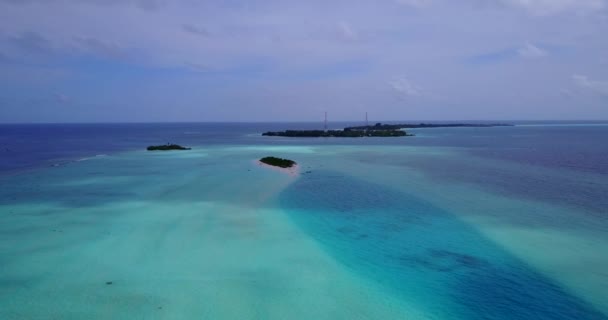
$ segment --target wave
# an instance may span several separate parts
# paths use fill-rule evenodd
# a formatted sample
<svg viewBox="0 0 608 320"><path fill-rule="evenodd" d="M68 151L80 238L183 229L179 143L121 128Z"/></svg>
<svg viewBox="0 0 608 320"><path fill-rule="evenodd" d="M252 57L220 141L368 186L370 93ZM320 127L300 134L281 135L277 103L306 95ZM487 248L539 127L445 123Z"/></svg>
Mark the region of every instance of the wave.
<svg viewBox="0 0 608 320"><path fill-rule="evenodd" d="M104 157L108 155L105 154L100 154L96 155L92 157L86 157L75 160L76 162L85 161L93 159L100 157Z"/></svg>

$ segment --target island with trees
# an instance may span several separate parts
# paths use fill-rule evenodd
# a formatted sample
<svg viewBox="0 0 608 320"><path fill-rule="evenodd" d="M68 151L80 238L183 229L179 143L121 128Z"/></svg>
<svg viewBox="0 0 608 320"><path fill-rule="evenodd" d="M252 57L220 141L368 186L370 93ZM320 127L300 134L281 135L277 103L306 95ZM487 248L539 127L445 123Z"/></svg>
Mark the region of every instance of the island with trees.
<svg viewBox="0 0 608 320"><path fill-rule="evenodd" d="M374 125L347 127L342 130L298 130L272 131L262 133L263 136L294 137L342 137L347 138L370 137L392 137L415 136L402 129L436 128L447 127L447 128L462 127L486 127L511 126L513 125L500 123L492 124L462 123L456 123L434 124L429 123L409 124L387 124L377 123Z"/></svg>
<svg viewBox="0 0 608 320"><path fill-rule="evenodd" d="M148 146L147 149L149 151L162 151L181 150L191 150L191 148L187 147L179 146L181 145L166 143L168 144L162 145L158 145Z"/></svg>
<svg viewBox="0 0 608 320"><path fill-rule="evenodd" d="M399 137L412 135L402 130L326 130L328 131L320 130L285 130L287 131L269 132L264 133L261 135L268 136L295 137L342 137L346 138L369 137Z"/></svg>
<svg viewBox="0 0 608 320"><path fill-rule="evenodd" d="M374 131L410 129L429 128L443 128L466 127L492 127L509 126L513 126L512 124L498 123L485 123L487 124L479 123L430 123L408 124L388 124L376 123L375 125L350 127L344 128L344 131L363 131L370 130Z"/></svg>
<svg viewBox="0 0 608 320"><path fill-rule="evenodd" d="M268 156L258 160L262 163L272 166L286 169L287 168L291 168L298 164L295 161L271 156Z"/></svg>
<svg viewBox="0 0 608 320"><path fill-rule="evenodd" d="M272 156L268 156L263 158L262 158L257 161L258 165L262 167L266 167L281 172L290 176L295 177L299 176L299 165L295 161L287 159L280 158Z"/></svg>

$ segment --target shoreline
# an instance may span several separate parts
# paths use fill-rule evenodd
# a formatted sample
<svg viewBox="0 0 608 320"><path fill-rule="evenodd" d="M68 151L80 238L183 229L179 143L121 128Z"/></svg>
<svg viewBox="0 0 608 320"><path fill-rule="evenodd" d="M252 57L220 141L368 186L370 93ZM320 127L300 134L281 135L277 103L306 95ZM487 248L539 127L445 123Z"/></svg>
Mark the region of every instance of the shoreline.
<svg viewBox="0 0 608 320"><path fill-rule="evenodd" d="M254 160L254 161L259 167L263 167L271 169L287 174L292 177L296 177L300 175L300 166L297 164L291 167L287 168L283 168L270 165L264 163L259 160Z"/></svg>

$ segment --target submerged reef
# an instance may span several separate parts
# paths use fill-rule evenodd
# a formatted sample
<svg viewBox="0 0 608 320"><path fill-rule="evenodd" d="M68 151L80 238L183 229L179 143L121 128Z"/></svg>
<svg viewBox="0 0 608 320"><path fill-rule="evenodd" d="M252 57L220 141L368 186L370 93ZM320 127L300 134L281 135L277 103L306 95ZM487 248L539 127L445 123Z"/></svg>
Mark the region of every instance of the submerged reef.
<svg viewBox="0 0 608 320"><path fill-rule="evenodd" d="M297 164L296 162L292 160L279 158L270 156L260 159L259 161L265 164L277 167L284 168L290 168Z"/></svg>
<svg viewBox="0 0 608 320"><path fill-rule="evenodd" d="M185 147L175 144L171 144L167 143L166 145L158 145L148 146L147 149L149 151L161 151L180 150L191 150L191 148Z"/></svg>

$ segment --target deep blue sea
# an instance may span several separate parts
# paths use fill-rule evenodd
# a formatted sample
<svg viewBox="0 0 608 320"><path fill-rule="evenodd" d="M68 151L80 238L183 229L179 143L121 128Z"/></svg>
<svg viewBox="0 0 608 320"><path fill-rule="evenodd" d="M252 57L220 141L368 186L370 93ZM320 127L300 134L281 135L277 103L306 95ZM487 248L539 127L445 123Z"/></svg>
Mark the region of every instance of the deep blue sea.
<svg viewBox="0 0 608 320"><path fill-rule="evenodd" d="M606 140L608 122L566 122L562 121L520 122L517 127L475 128L443 128L410 130L418 134L418 139L398 140L384 139L350 140L326 139L320 140L310 139L286 140L259 136L260 132L290 129L321 129L322 125L318 123L154 123L128 124L0 124L0 145L2 153L0 171L4 172L55 164L55 160L68 161L100 154L136 149L140 149L147 144L157 144L167 142L202 145L229 145L250 144L285 145L392 145L454 147L469 148L474 155L541 166L570 169L604 174L608 173L608 144ZM330 123L330 128L341 128L362 123L350 122Z"/></svg>
<svg viewBox="0 0 608 320"><path fill-rule="evenodd" d="M398 318L425 319L608 319L608 191L608 122L544 122L516 122L513 127L413 129L414 137L345 139L262 137L261 132L289 129L319 129L319 123L0 124L0 319L124 319L140 318L195 319L375 319ZM255 161L268 154L297 160L300 171L296 176L259 166ZM193 147L192 151L157 153L145 151L145 146L170 142ZM331 123L333 129L360 123Z"/></svg>

